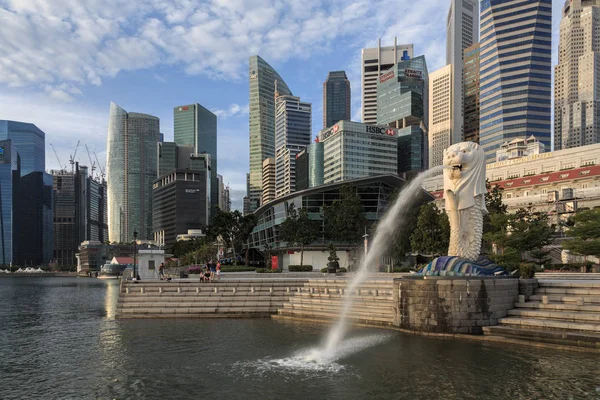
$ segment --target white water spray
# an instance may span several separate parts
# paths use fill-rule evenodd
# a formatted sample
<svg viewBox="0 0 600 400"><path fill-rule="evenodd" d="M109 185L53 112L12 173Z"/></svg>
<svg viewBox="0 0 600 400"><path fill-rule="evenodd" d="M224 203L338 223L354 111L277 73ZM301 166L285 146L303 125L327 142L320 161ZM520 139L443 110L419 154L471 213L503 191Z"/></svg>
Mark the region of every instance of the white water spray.
<svg viewBox="0 0 600 400"><path fill-rule="evenodd" d="M404 225L405 219L409 213L414 211L411 206L419 197L423 180L430 176L440 172L444 167L438 166L421 173L412 180L400 193L395 202L378 225L372 242L372 246L363 260L358 270L345 291L344 296L343 308L337 323L333 326L329 332L326 340L324 349L321 350L323 359L333 358L341 340L346 332L347 324L346 317L352 306L353 300L352 296L359 285L364 282L368 274L368 266L377 264L378 259L387 251L392 236L396 227Z"/></svg>

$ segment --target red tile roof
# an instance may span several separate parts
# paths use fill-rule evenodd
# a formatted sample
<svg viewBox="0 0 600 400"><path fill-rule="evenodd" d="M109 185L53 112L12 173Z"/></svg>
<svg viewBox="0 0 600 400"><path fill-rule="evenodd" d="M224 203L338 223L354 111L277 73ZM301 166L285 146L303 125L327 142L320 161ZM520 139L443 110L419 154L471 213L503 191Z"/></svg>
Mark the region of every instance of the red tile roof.
<svg viewBox="0 0 600 400"><path fill-rule="evenodd" d="M124 265L133 264L134 262L134 261L132 257L115 257L116 260L118 264Z"/></svg>

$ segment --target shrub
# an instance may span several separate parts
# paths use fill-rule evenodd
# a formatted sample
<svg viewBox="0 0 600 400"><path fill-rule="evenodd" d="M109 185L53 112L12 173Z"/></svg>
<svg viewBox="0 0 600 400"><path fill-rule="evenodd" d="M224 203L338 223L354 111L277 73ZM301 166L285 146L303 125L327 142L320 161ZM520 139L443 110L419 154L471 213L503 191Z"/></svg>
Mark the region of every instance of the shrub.
<svg viewBox="0 0 600 400"><path fill-rule="evenodd" d="M256 268L255 271L257 273L281 273L281 270L277 269L273 270L274 269L262 268Z"/></svg>
<svg viewBox="0 0 600 400"><path fill-rule="evenodd" d="M328 268L326 267L322 268L320 270L321 273L326 273L328 272Z"/></svg>
<svg viewBox="0 0 600 400"><path fill-rule="evenodd" d="M289 265L289 267L288 267L290 272L312 272L313 268L313 266L311 265Z"/></svg>
<svg viewBox="0 0 600 400"><path fill-rule="evenodd" d="M251 272L256 270L256 268L243 265L245 266L222 266L221 269L222 272Z"/></svg>
<svg viewBox="0 0 600 400"><path fill-rule="evenodd" d="M409 267L394 267L393 272L396 273L407 273L412 271L413 270Z"/></svg>
<svg viewBox="0 0 600 400"><path fill-rule="evenodd" d="M530 279L534 277L535 273L535 264L529 263L521 263L519 267L520 278L523 279Z"/></svg>
<svg viewBox="0 0 600 400"><path fill-rule="evenodd" d="M339 272L344 273L348 272L347 269L348 268L342 267L336 272Z"/></svg>

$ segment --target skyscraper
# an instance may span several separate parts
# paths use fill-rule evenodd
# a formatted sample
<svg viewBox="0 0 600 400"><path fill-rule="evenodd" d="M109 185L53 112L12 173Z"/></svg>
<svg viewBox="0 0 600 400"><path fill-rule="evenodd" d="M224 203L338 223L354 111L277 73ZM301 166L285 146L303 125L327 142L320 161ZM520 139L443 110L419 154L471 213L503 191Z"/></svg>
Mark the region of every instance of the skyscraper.
<svg viewBox="0 0 600 400"><path fill-rule="evenodd" d="M442 164L443 156L443 150L451 145L454 130L453 117L454 115L452 107L453 103L453 65L449 64L433 72L429 76L429 134L428 138L429 144L429 168Z"/></svg>
<svg viewBox="0 0 600 400"><path fill-rule="evenodd" d="M10 140L16 151L20 160L20 170L19 191L16 199L17 221L17 250L13 252L13 262L19 265L42 265L47 264L52 260L53 230L52 188L53 181L52 176L45 172L45 133L33 124L13 121L1 120L0 125L0 140Z"/></svg>
<svg viewBox="0 0 600 400"><path fill-rule="evenodd" d="M377 85L379 76L385 71L389 69L402 60L407 60L413 57L413 44L397 45L397 38L394 38L394 46L381 47L381 39L378 40L378 47L362 49L362 123L375 124L377 120Z"/></svg>
<svg viewBox="0 0 600 400"><path fill-rule="evenodd" d="M312 132L312 103L302 102L298 96L282 95L275 98L276 115L275 118L275 145L276 149L275 164L276 197L280 197L295 191L295 165L296 155L303 149L310 144Z"/></svg>
<svg viewBox="0 0 600 400"><path fill-rule="evenodd" d="M0 143L0 265L5 266L9 265L13 263L18 249L18 226L19 220L18 209L20 170L20 160L16 148L11 140L2 140Z"/></svg>
<svg viewBox="0 0 600 400"><path fill-rule="evenodd" d="M463 140L479 143L479 130L480 98L479 56L479 42L464 49L464 66L463 73L464 77L463 96L464 123L463 134Z"/></svg>
<svg viewBox="0 0 600 400"><path fill-rule="evenodd" d="M351 120L351 95L350 82L347 77L345 71L331 71L323 85L323 128L326 128L341 120Z"/></svg>
<svg viewBox="0 0 600 400"><path fill-rule="evenodd" d="M452 112L453 132L451 142L456 143L462 141L463 125L463 80L464 50L468 47L479 41L479 0L451 0L450 6L447 17L446 36L447 41L446 46L446 64L453 64L452 85L454 89L452 98L453 108Z"/></svg>
<svg viewBox="0 0 600 400"><path fill-rule="evenodd" d="M219 193L217 174L217 119L216 115L198 103L194 104L179 106L174 108L174 141L179 146L193 146L195 153L200 154L205 153L210 155L211 159L211 205L217 208ZM215 210L211 210L212 215Z"/></svg>
<svg viewBox="0 0 600 400"><path fill-rule="evenodd" d="M277 80L277 92L281 95L292 95L284 80L268 63L258 56L250 56L249 61L249 91L250 95L249 108L250 166L247 197L247 211L252 212L259 207L262 194L262 164L264 159L275 156L275 84Z"/></svg>
<svg viewBox="0 0 600 400"><path fill-rule="evenodd" d="M503 0L484 0L481 4L480 79L480 143L484 148L487 162L494 162L496 151L504 142L533 135L549 148L551 139L551 36L552 4L551 0L518 0L507 2Z"/></svg>
<svg viewBox="0 0 600 400"><path fill-rule="evenodd" d="M85 241L93 241L104 242L108 240L107 233L108 232L106 202L106 182L88 175L86 167L75 163L74 172L61 170L52 172L54 184L54 235L53 258L58 265L73 266L77 264L76 255L80 244Z"/></svg>
<svg viewBox="0 0 600 400"><path fill-rule="evenodd" d="M262 197L261 204L265 204L275 199L276 197L276 191L275 168L275 159L272 157L263 160L263 192Z"/></svg>
<svg viewBox="0 0 600 400"><path fill-rule="evenodd" d="M554 149L557 150L581 146L600 142L600 83L600 11L600 0L573 0L564 4L560 29L560 36L558 56L558 63L555 67L554 106Z"/></svg>
<svg viewBox="0 0 600 400"><path fill-rule="evenodd" d="M147 240L152 239L152 182L156 179L157 171L157 145L159 138L159 119L154 116L133 112L129 113L111 101L108 127L107 150L107 169L109 236L109 241L114 242L129 242L133 240L134 232L138 232L138 239Z"/></svg>
<svg viewBox="0 0 600 400"><path fill-rule="evenodd" d="M401 61L385 72L379 77L377 89L377 123L391 126L398 129L398 174L407 173L411 174L419 172L427 168L427 131L429 79L425 56L418 56L405 61Z"/></svg>

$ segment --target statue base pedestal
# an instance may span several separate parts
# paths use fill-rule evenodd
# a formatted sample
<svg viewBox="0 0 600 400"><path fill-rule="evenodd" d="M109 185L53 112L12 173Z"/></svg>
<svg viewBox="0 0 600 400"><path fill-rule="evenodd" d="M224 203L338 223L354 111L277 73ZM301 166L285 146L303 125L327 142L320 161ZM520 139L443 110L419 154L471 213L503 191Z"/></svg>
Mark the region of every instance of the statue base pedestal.
<svg viewBox="0 0 600 400"><path fill-rule="evenodd" d="M482 334L482 326L491 326L498 324L498 318L506 317L508 310L513 308L519 294L519 279L510 277L476 276L461 277L443 276L413 276L394 279L394 325L401 328L434 333L453 333Z"/></svg>
<svg viewBox="0 0 600 400"><path fill-rule="evenodd" d="M436 258L420 271L418 275L433 276L508 276L507 271L499 265L495 264L486 257L480 257L477 261L473 261L463 258L455 256L444 256Z"/></svg>

